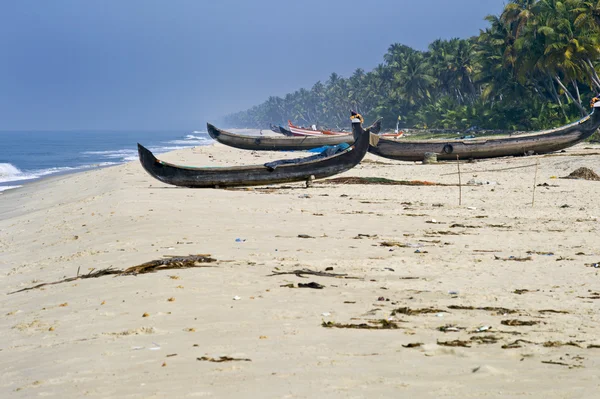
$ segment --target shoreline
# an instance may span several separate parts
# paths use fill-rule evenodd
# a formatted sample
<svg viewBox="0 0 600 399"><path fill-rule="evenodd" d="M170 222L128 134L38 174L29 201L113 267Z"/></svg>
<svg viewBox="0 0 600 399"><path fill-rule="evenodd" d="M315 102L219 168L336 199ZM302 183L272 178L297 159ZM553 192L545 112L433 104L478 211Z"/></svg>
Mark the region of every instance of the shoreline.
<svg viewBox="0 0 600 399"><path fill-rule="evenodd" d="M82 173L99 169L108 168L118 166L131 161L127 161L122 163L111 165L107 165L91 166L86 168L62 171L46 175L31 179L18 180L5 182L6 186L2 183L0 183L0 189L3 187L10 186L12 188L0 190L0 195L5 192L9 190L14 190L20 188L27 187L35 183L54 178L59 178L73 174ZM14 187L12 186L14 183Z"/></svg>
<svg viewBox="0 0 600 399"><path fill-rule="evenodd" d="M520 397L534 393L550 398L591 397L598 387L596 371L600 363L600 317L597 311L598 276L599 246L600 182L560 179L582 165L599 172L597 146L583 143L554 155L491 159L461 165L462 180L476 183L461 188L462 206L457 186L405 186L326 184L319 180L309 189L303 183L234 189L187 189L168 186L152 178L135 162L41 179L0 195L0 278L5 293L108 268L120 270L171 255L210 254L216 263L133 276L109 276L76 280L3 296L0 306L0 327L3 334L0 386L1 396L122 397L234 397L245 396L268 397L405 397ZM368 154L361 164L338 177L375 177L457 184L455 163L427 165L387 160ZM299 154L241 151L217 143L161 154L166 162L213 166L258 164ZM300 268L344 276L294 275ZM488 171L539 163L537 174L532 167L495 172ZM301 288L298 283L319 283L323 289ZM381 330L382 319L394 327ZM535 181L535 206L531 205Z"/></svg>
<svg viewBox="0 0 600 399"><path fill-rule="evenodd" d="M85 167L79 167L68 170L62 170L58 172L52 173L35 178L2 182L0 182L0 196L4 191L14 190L22 187L29 186L29 185L42 180L74 174L86 172L104 168L115 167L131 162L139 162L139 159L118 162L108 165L85 165ZM200 146L198 145L187 147L190 148L214 145L214 141L212 143ZM8 189L1 189L7 186L12 187Z"/></svg>

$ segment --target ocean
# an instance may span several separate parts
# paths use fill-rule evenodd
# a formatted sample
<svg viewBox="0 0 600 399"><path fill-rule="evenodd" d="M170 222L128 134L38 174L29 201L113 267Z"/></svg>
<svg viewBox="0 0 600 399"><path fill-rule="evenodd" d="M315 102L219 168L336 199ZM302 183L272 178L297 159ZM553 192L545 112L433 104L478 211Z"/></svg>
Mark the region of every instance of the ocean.
<svg viewBox="0 0 600 399"><path fill-rule="evenodd" d="M179 149L210 144L212 140L205 131L182 132L172 131L22 131L16 132L2 131L0 135L0 191L15 188L49 175L69 173L120 164L138 159L137 150L137 143L142 144L156 154L167 152Z"/></svg>

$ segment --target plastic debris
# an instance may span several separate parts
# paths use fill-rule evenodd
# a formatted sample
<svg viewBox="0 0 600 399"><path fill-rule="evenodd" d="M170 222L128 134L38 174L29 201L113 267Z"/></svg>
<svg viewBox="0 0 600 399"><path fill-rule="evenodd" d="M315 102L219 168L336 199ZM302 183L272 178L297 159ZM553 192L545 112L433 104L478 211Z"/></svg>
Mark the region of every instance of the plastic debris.
<svg viewBox="0 0 600 399"><path fill-rule="evenodd" d="M161 349L160 345L154 342L152 342L155 346L148 349L151 350L159 350Z"/></svg>
<svg viewBox="0 0 600 399"><path fill-rule="evenodd" d="M458 295L459 293L459 291L452 290L447 292L449 293L447 294L452 295Z"/></svg>
<svg viewBox="0 0 600 399"><path fill-rule="evenodd" d="M476 331L481 332L486 331L492 328L490 327L492 326L480 326L482 327L478 327Z"/></svg>
<svg viewBox="0 0 600 399"><path fill-rule="evenodd" d="M234 300L236 301L241 300L241 297L237 296L234 296L233 299Z"/></svg>
<svg viewBox="0 0 600 399"><path fill-rule="evenodd" d="M327 312L325 312L321 314L322 316L327 317L331 316L331 313Z"/></svg>
<svg viewBox="0 0 600 399"><path fill-rule="evenodd" d="M237 238L236 237L235 242L244 242L247 240L245 239Z"/></svg>
<svg viewBox="0 0 600 399"><path fill-rule="evenodd" d="M494 181L478 181L474 179L472 179L467 182L468 185L497 185L498 183Z"/></svg>
<svg viewBox="0 0 600 399"><path fill-rule="evenodd" d="M477 210L477 208L475 207L467 207L468 210Z"/></svg>
<svg viewBox="0 0 600 399"><path fill-rule="evenodd" d="M454 325L449 324L449 325L442 326L438 328L438 330L446 333L447 332L458 332L462 329L458 327ZM461 328L463 329L465 328Z"/></svg>

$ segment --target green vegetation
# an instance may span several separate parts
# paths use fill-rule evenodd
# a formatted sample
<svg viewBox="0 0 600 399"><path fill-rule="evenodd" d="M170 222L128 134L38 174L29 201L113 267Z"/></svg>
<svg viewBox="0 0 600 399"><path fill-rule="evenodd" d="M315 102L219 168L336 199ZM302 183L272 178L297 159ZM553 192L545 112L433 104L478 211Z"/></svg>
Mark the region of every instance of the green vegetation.
<svg viewBox="0 0 600 399"><path fill-rule="evenodd" d="M600 91L600 78L597 72L600 65L600 0L510 0L500 16L488 16L489 27L475 37L464 39L437 40L430 44L427 51L418 51L402 44L392 44L384 56L384 62L368 73L359 68L347 79L333 72L325 83L316 82L310 90L301 89L284 97L271 97L265 102L250 109L227 116L225 123L239 127L268 127L270 123L281 123L290 119L300 125L317 125L332 128L349 128L348 110L358 110L369 122L382 116L385 129L394 127L399 117L401 127L464 129L474 126L486 129L533 130L561 125L588 112L590 99Z"/></svg>

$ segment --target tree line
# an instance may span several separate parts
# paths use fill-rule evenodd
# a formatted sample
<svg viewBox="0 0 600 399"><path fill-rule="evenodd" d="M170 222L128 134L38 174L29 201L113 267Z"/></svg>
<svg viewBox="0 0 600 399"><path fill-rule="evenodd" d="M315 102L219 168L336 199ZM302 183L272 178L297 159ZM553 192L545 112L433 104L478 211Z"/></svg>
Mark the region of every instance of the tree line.
<svg viewBox="0 0 600 399"><path fill-rule="evenodd" d="M589 99L600 92L600 78L597 71L600 65L600 0L510 0L499 16L490 15L485 18L489 25L476 36L469 38L438 39L429 44L427 51L420 51L398 43L390 45L382 63L369 72L357 68L348 79L333 72L325 82L317 82L309 89L302 88L283 97L270 96L266 101L247 110L226 116L225 123L230 126L266 128L272 123L282 123L290 119L297 124L341 128L349 128L348 110L356 110L369 121L382 117L384 128L393 128L399 120L400 127L438 128L463 130L475 126L486 129L521 130L535 130L563 124L589 112Z"/></svg>

